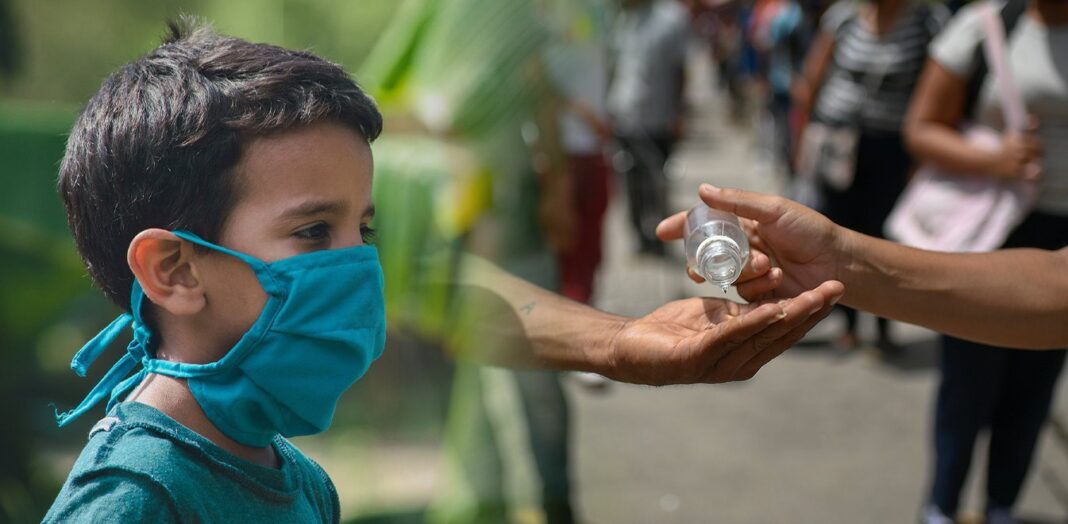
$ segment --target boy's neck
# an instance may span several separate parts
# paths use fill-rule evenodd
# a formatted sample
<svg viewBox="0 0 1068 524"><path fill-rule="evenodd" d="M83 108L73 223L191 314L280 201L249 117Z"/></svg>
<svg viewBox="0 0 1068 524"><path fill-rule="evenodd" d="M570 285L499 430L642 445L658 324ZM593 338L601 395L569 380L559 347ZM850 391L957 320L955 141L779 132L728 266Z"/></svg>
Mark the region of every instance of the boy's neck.
<svg viewBox="0 0 1068 524"><path fill-rule="evenodd" d="M273 446L259 447L246 446L226 436L209 420L192 394L186 380L154 374L149 374L144 380L125 400L138 402L154 407L189 429L206 438L226 451L236 456L259 465L272 468L279 468L281 464Z"/></svg>

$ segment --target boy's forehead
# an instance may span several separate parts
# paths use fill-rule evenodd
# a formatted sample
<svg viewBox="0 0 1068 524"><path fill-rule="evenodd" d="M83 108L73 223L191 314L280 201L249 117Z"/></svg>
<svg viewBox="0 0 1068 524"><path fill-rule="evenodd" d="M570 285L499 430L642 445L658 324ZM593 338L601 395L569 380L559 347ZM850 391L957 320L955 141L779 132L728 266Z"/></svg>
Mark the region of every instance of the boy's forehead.
<svg viewBox="0 0 1068 524"><path fill-rule="evenodd" d="M373 161L370 147L360 134L347 127L333 123L323 123L251 139L244 149L237 169L241 188L238 203L267 208L262 210L276 215L326 206L333 208L343 206L361 213L371 206L371 193L373 177ZM321 209L327 211L340 211L337 209Z"/></svg>

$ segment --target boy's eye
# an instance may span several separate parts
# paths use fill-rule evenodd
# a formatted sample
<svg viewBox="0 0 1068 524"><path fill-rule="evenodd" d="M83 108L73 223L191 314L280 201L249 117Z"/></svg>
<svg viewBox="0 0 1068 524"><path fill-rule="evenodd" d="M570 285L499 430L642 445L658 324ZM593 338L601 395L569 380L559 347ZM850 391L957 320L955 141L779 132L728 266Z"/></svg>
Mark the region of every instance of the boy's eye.
<svg viewBox="0 0 1068 524"><path fill-rule="evenodd" d="M364 244L374 244L377 239L377 231L373 228L368 225L361 225L360 232L361 230L361 236Z"/></svg>
<svg viewBox="0 0 1068 524"><path fill-rule="evenodd" d="M329 236L329 229L327 225L322 222L296 232L294 235L302 239L315 241L324 239Z"/></svg>

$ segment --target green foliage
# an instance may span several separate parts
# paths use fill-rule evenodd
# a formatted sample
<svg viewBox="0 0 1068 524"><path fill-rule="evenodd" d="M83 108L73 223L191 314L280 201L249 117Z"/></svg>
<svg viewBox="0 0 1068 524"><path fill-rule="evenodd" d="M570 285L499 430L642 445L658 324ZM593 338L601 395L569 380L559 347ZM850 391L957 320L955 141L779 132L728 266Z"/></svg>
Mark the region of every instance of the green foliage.
<svg viewBox="0 0 1068 524"><path fill-rule="evenodd" d="M405 0L380 37L367 58L362 63L359 76L378 97L388 105L399 100L404 83L409 77L414 61L418 55L427 32L434 21L438 5L437 1L419 0Z"/></svg>
<svg viewBox="0 0 1068 524"><path fill-rule="evenodd" d="M537 87L532 75L536 72L532 66L547 35L537 18L532 2L521 0L408 0L363 68L364 75L388 101L403 105L433 131L453 136L480 138L497 131L502 123L512 123L530 113Z"/></svg>
<svg viewBox="0 0 1068 524"><path fill-rule="evenodd" d="M428 337L437 338L443 330L449 299L447 284L450 278L460 242L458 236L450 232L447 226L449 218L442 213L451 207L441 199L454 193L444 148L441 142L432 139L407 136L386 137L375 144L376 166L375 180L376 226L379 233L378 247L384 271L387 312L392 327L412 329Z"/></svg>
<svg viewBox="0 0 1068 524"><path fill-rule="evenodd" d="M19 68L0 88L0 97L81 105L94 93L106 76L119 67L156 47L166 31L165 21L184 14L198 16L211 23L221 32L255 41L313 50L353 71L362 61L395 9L397 2L393 0L97 0L90 2L71 2L60 0L6 0L10 5L17 43Z"/></svg>
<svg viewBox="0 0 1068 524"><path fill-rule="evenodd" d="M0 80L14 72L17 68L19 64L19 52L17 36L15 33L14 22L8 0L0 0Z"/></svg>
<svg viewBox="0 0 1068 524"><path fill-rule="evenodd" d="M55 326L66 325L91 311L106 310L101 299L83 302L76 299L89 295L90 287L68 234L60 202L55 192L56 170L65 145L65 135L73 119L73 111L68 108L33 105L0 104L0 158L4 158L3 177L5 191L0 192L0 271L3 294L0 300L0 400L0 417L9 422L6 430L0 433L0 446L9 451L0 462L0 520L25 521L37 519L53 496L58 480L35 468L36 439L29 437L41 431L37 423L48 418L46 401L37 396L40 382L46 377L40 367L41 358L36 351Z"/></svg>

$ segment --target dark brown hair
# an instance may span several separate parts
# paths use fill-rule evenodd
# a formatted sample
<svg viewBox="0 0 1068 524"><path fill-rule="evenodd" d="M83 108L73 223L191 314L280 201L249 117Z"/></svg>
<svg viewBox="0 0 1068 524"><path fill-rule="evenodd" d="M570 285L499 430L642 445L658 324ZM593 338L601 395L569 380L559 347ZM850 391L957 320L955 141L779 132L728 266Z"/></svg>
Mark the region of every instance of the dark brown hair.
<svg viewBox="0 0 1068 524"><path fill-rule="evenodd" d="M128 309L133 276L125 260L129 243L137 233L147 228L184 229L215 242L242 186L232 169L241 157L242 144L252 137L267 135L330 119L351 127L371 142L382 132L382 118L375 105L342 68L311 53L221 36L210 28L190 20L169 23L170 33L159 48L113 73L91 99L71 130L60 172L58 186L76 245L94 281L113 302Z"/></svg>

